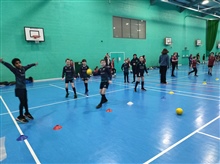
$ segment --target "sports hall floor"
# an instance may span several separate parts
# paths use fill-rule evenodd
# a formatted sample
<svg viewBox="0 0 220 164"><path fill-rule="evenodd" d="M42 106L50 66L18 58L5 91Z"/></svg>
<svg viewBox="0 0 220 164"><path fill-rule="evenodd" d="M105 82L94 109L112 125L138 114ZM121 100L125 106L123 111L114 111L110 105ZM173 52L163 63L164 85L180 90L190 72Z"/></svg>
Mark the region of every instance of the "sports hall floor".
<svg viewBox="0 0 220 164"><path fill-rule="evenodd" d="M198 78L192 75L188 76L187 73L189 69L187 66L181 66L176 72L177 77L173 79L170 75L170 70L168 70L167 77L168 85L161 85L159 82L159 73L158 69L148 71L150 76L145 76L145 84L146 92L138 89L138 92L134 92L134 84L124 84L122 73L117 73L117 77L113 79L113 83L110 85L106 95L109 101L100 109L95 108L100 101L99 89L100 77L92 77L89 82L89 97L84 97L84 86L81 80L77 79L75 83L78 94L78 98L73 100L73 93L69 87L71 93L69 98L65 98L64 81L59 80L36 82L27 86L29 102L29 107L31 114L36 118L25 125L18 123L14 120L18 115L18 100L14 95L14 86L4 87L0 88L1 94L1 110L0 114L1 122L1 133L0 137L5 137L5 149L7 154L7 158L0 162L1 164L10 163L123 163L160 163L164 164L175 163L201 164L208 163L220 163L220 79L220 64L213 67L213 76L208 76L207 71L207 65L202 65L198 66ZM185 111L182 115L177 115L175 109L179 107ZM23 134L29 138L23 141L17 141L18 137ZM57 125L63 126L60 130L52 130ZM113 112L105 112L110 108ZM132 74L130 74L130 81L132 81ZM134 105L127 105L130 101ZM170 94L171 90L175 94Z"/></svg>

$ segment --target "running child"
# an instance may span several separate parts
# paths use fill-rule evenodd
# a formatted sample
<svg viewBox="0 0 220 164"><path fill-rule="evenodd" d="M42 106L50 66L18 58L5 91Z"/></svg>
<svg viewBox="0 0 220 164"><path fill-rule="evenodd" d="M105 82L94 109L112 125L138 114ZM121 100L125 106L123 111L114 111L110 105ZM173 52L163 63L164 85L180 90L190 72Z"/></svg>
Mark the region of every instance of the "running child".
<svg viewBox="0 0 220 164"><path fill-rule="evenodd" d="M191 68L193 68L193 70L189 72L188 71L188 75L189 75L194 72L195 72L195 76L197 77L198 76L197 73L197 60L195 56L194 56L191 64Z"/></svg>
<svg viewBox="0 0 220 164"><path fill-rule="evenodd" d="M70 82L74 93L74 99L76 99L77 98L76 89L73 82L73 79L75 75L75 71L73 67L73 66L70 65L70 59L66 58L68 59L65 60L66 64L63 68L62 75L62 79L63 81L65 76L65 85L66 95L66 99L69 95L68 89L68 85Z"/></svg>
<svg viewBox="0 0 220 164"><path fill-rule="evenodd" d="M83 59L82 61L82 65L80 69L80 76L83 81L84 81L85 91L85 95L88 96L88 90L89 92L88 88L88 84L89 76L87 73L87 69L88 71L89 67L86 62L87 62L86 59Z"/></svg>
<svg viewBox="0 0 220 164"><path fill-rule="evenodd" d="M101 76L100 91L101 96L101 100L99 104L95 107L98 109L102 107L102 104L106 103L108 101L105 95L106 89L108 89L108 87L111 82L112 77L109 68L107 68L105 60L102 60L100 61L101 67L98 72Z"/></svg>
<svg viewBox="0 0 220 164"><path fill-rule="evenodd" d="M178 61L177 55L177 51L176 53L175 51L171 59L172 67L172 71L171 76L174 77L175 77L174 72L175 69Z"/></svg>
<svg viewBox="0 0 220 164"><path fill-rule="evenodd" d="M144 58L141 56L139 59L140 62L137 64L137 80L135 86L134 91L137 92L137 87L140 82L140 78L141 80L141 88L143 91L147 91L146 90L144 87L144 71L145 71L147 75L148 72L146 66L144 63Z"/></svg>
<svg viewBox="0 0 220 164"><path fill-rule="evenodd" d="M30 64L26 66L22 66L20 59L16 58L15 57L12 61L13 66L10 64L4 61L0 57L0 63L1 63L7 67L12 73L14 73L16 79L15 92L15 96L18 97L19 101L20 101L19 110L19 116L15 119L18 121L22 123L27 123L28 121L27 119L33 120L34 119L32 115L29 112L28 105L27 92L26 85L25 72L30 68L37 65L39 63L36 63ZM25 108L25 112L23 116L23 108Z"/></svg>

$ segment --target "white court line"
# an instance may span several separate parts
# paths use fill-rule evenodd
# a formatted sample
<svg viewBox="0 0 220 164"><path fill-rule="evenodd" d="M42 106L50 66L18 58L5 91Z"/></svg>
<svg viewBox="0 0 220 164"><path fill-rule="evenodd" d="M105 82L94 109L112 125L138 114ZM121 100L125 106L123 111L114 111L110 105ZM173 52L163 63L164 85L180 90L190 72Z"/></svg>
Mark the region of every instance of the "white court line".
<svg viewBox="0 0 220 164"><path fill-rule="evenodd" d="M173 91L176 92L188 94L190 94L202 96L211 97L216 98L220 98L220 96L215 96L204 94L197 93L191 92L180 91L178 90L173 90L171 89L173 88L169 89L167 89L163 88L163 90L170 91L172 90L172 92ZM160 89L162 88L155 87L148 87L147 88L156 89Z"/></svg>
<svg viewBox="0 0 220 164"><path fill-rule="evenodd" d="M149 161L144 162L144 164L148 164L152 162L169 151L175 147L189 138L200 131L201 130L215 121L220 118L220 116L219 116L215 118L204 125L188 135L172 145L166 149L164 150L160 153L148 160Z"/></svg>
<svg viewBox="0 0 220 164"><path fill-rule="evenodd" d="M63 87L58 86L53 84L49 84L49 85L60 89L65 90L65 88ZM87 97L87 96L78 92L75 92L79 95L83 95L81 96ZM68 91L73 92L72 90L68 90Z"/></svg>
<svg viewBox="0 0 220 164"><path fill-rule="evenodd" d="M20 134L20 135L24 135L18 124L12 114L10 110L2 97L1 95L0 98L1 99L9 114L16 127ZM27 139L24 140L24 141L30 152L36 163L39 164L41 163L33 150Z"/></svg>
<svg viewBox="0 0 220 164"><path fill-rule="evenodd" d="M27 86L28 91L29 90L32 90L44 88L51 87L47 85L49 84L37 85L35 87L34 83L33 86ZM8 89L7 91L0 90L1 93L7 93L14 92L14 86L12 89ZM64 84L62 83L64 82L60 81L55 82L59 84L61 83ZM80 81L76 82L77 81L73 82L77 84L78 83L80 83ZM41 82L36 82L39 83Z"/></svg>
<svg viewBox="0 0 220 164"><path fill-rule="evenodd" d="M216 99L213 99L205 97L196 96L190 95L190 94L194 94L190 92L189 93L189 95L186 94L176 93L178 92L182 92L181 91L177 91L175 94L178 95L184 96L187 97L191 97L196 98L209 100L216 101L220 101L220 100ZM160 92L168 93L168 90L166 89L162 89L165 91L161 91L161 88L151 87L146 87L146 89L151 91ZM125 84L117 82L115 82L111 83L117 85L122 86L127 86ZM203 95L206 96L211 96L209 95ZM98 81L93 81L96 82ZM215 97L218 98L220 97Z"/></svg>
<svg viewBox="0 0 220 164"><path fill-rule="evenodd" d="M177 93L173 93L176 95L179 95L187 97L190 97L202 99L215 101L219 102L220 100L216 99L214 99L203 97L190 95ZM160 91L160 90L145 88L148 90L159 92L162 92L167 93L167 91Z"/></svg>
<svg viewBox="0 0 220 164"><path fill-rule="evenodd" d="M45 88L49 87L47 83L47 87L46 84L44 87L43 85L39 87L29 88L28 86L28 90L33 90L38 89ZM14 88L6 91L1 91L1 93L9 93L14 92Z"/></svg>
<svg viewBox="0 0 220 164"><path fill-rule="evenodd" d="M220 140L220 138L212 135L206 134L208 133L198 132L199 133L206 136L219 140Z"/></svg>
<svg viewBox="0 0 220 164"><path fill-rule="evenodd" d="M32 107L29 108L29 110L33 109L37 109L38 108L50 106L59 104L68 102L73 101L79 100L80 99L84 99L90 97L100 96L100 94L93 94L95 95L90 95L88 96L75 99L66 100L53 103L43 105ZM106 94L108 94L112 93L126 90L130 89L134 89L132 88L124 88L126 89L121 89L113 91L106 92ZM9 114L7 113L1 113L0 116ZM14 112L10 112L12 113L16 113L19 111L12 111Z"/></svg>

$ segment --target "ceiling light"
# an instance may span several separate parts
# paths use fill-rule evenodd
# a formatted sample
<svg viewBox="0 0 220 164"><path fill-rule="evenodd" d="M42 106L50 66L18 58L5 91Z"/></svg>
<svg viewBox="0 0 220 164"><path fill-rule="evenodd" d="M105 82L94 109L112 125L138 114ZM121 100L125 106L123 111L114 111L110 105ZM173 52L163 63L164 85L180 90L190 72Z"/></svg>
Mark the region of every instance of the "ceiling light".
<svg viewBox="0 0 220 164"><path fill-rule="evenodd" d="M203 5L209 3L209 0L204 0L202 3Z"/></svg>

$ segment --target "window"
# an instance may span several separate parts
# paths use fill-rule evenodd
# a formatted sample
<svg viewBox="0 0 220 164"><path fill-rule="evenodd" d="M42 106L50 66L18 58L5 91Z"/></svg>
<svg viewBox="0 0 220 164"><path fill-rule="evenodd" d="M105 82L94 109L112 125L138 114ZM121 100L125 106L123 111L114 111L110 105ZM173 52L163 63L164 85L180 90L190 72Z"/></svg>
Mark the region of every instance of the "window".
<svg viewBox="0 0 220 164"><path fill-rule="evenodd" d="M142 39L146 39L146 21L133 19L118 17L113 17L113 37L116 38L127 38Z"/></svg>

